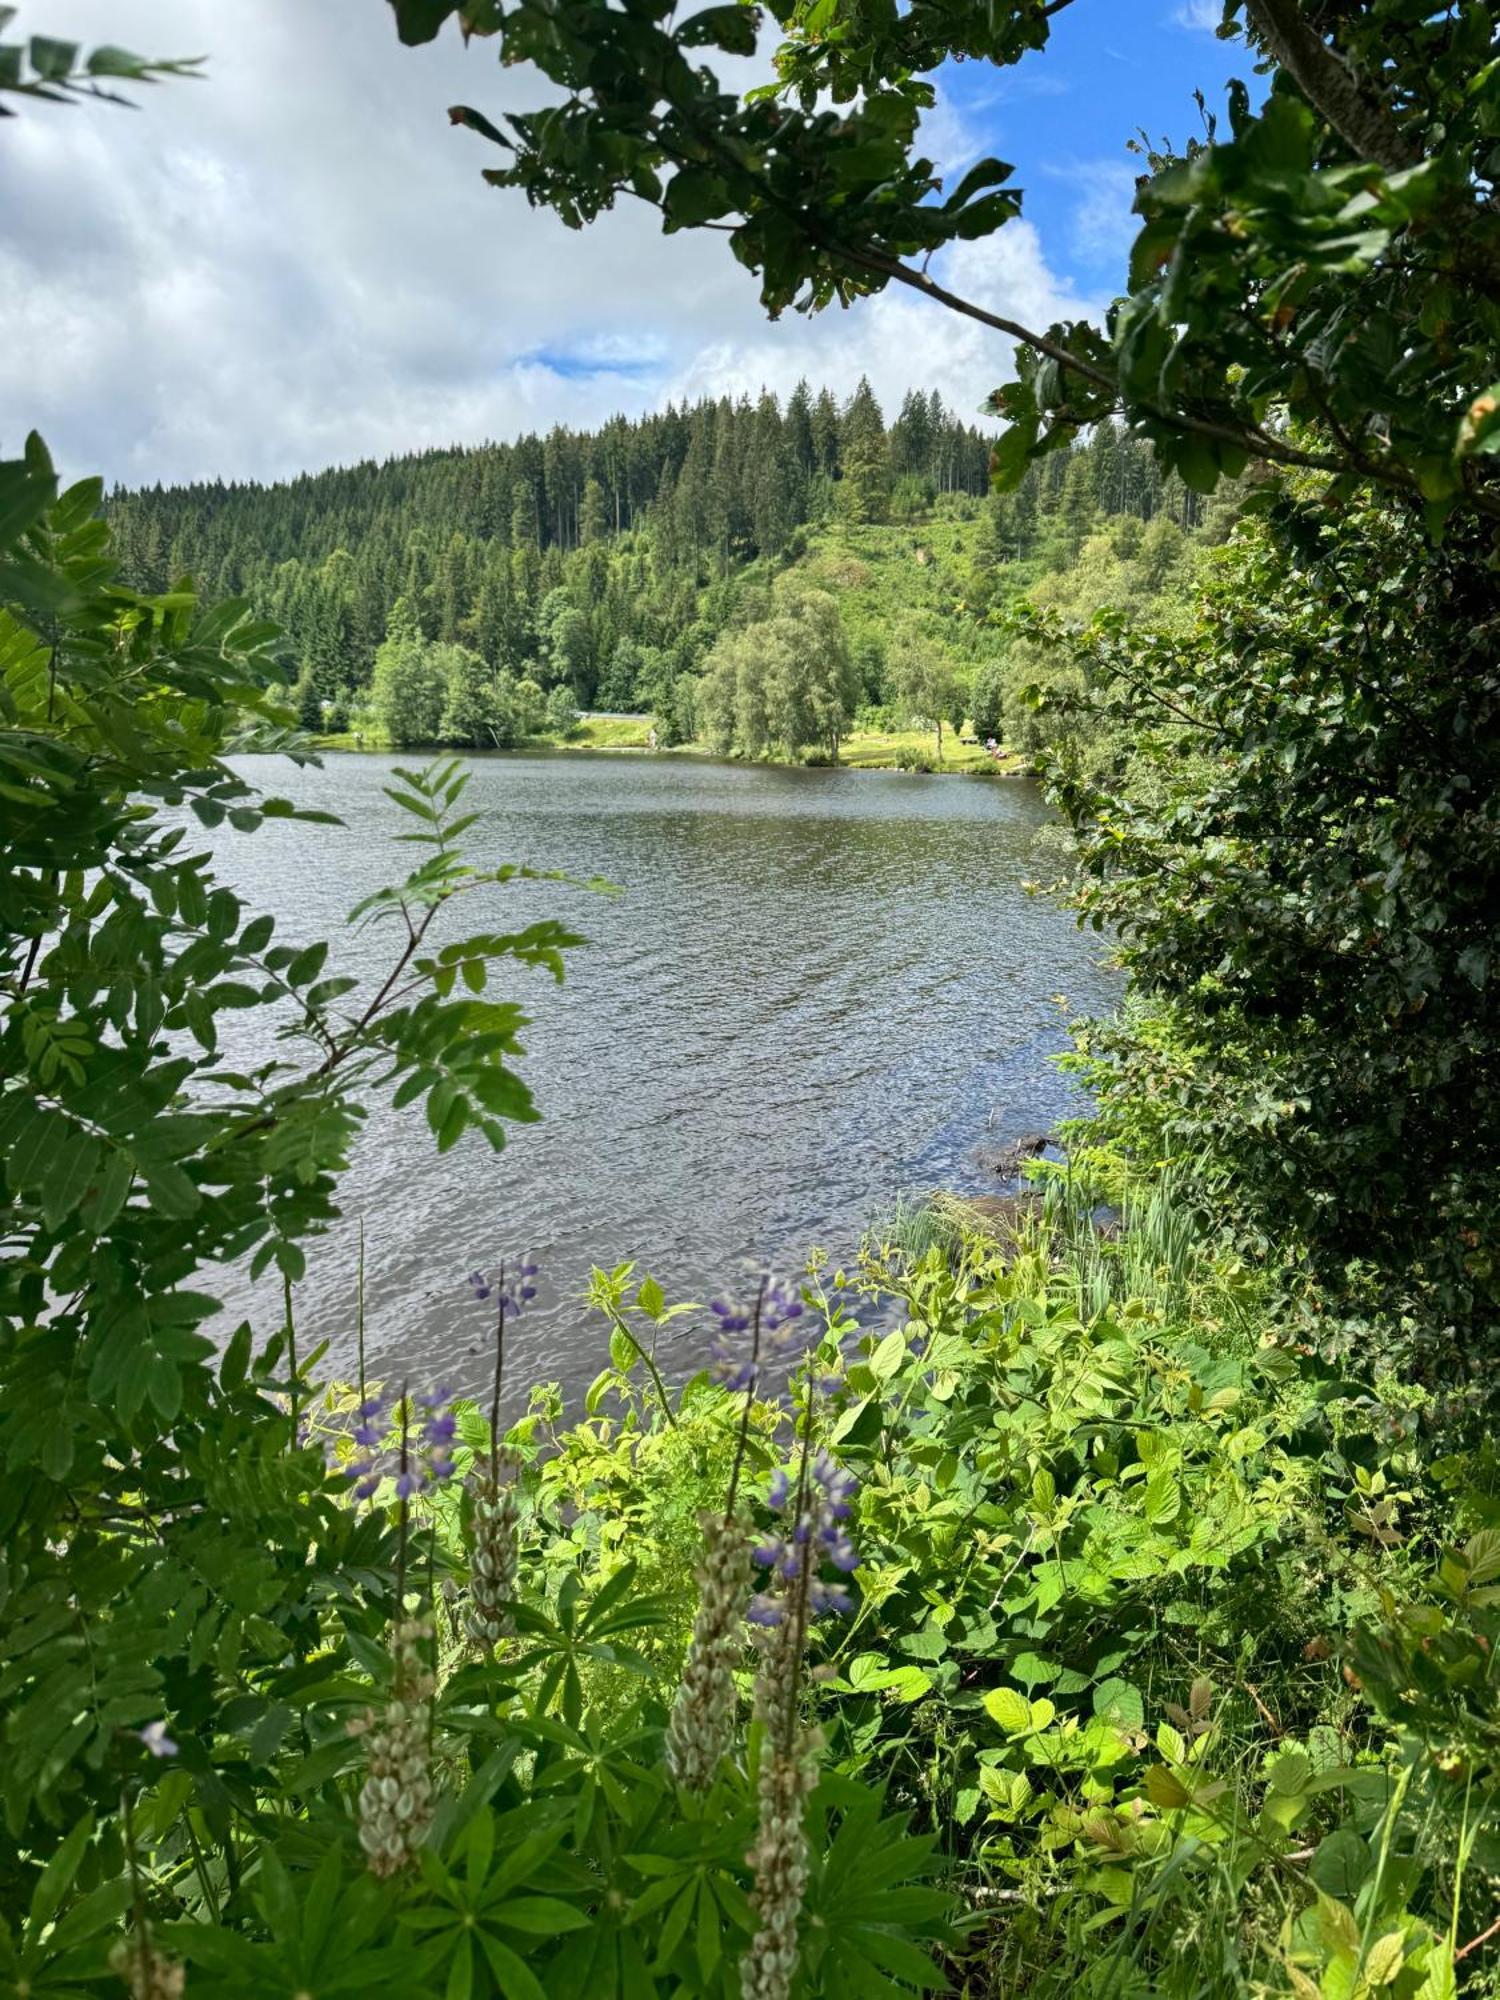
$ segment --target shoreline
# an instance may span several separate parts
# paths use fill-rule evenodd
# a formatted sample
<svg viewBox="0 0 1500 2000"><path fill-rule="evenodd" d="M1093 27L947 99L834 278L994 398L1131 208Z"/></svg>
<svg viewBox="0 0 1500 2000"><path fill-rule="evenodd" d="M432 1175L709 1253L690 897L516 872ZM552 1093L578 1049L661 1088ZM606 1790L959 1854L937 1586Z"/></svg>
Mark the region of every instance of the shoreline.
<svg viewBox="0 0 1500 2000"><path fill-rule="evenodd" d="M960 755L937 761L935 751L913 751L910 735L903 732L898 743L883 737L864 736L850 739L853 754L841 754L837 761L818 758L808 761L777 758L748 758L715 752L700 743L656 747L639 741L528 739L513 746L495 747L407 744L352 739L346 734L313 737L319 755L451 755L492 757L525 756L627 757L694 761L751 768L853 773L879 770L914 776L1018 779L1035 777L1035 771L1019 752L1003 751L995 757L973 742L960 744Z"/></svg>

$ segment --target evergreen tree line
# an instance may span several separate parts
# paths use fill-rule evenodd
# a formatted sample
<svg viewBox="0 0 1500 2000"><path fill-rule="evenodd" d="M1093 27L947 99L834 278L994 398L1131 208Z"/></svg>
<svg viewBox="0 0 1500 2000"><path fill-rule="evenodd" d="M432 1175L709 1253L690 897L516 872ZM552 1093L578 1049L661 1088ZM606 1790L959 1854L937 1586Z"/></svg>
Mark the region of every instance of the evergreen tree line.
<svg viewBox="0 0 1500 2000"><path fill-rule="evenodd" d="M797 557L809 527L834 518L856 524L920 520L935 504L977 507L988 489L989 438L949 414L937 393L909 392L890 426L864 379L845 404L802 383L783 408L776 398L709 401L580 434L559 429L510 444L436 451L313 474L269 486L220 482L114 492L108 506L128 576L142 589L162 589L184 574L215 594L242 596L284 628L301 669L299 704L307 727L340 729L371 720L405 742L508 743L559 689L554 715L565 707L652 711L671 721L719 633L742 622L747 566ZM1193 524L1196 496L1162 479L1148 450L1106 426L1086 444L1042 462L1015 495L992 495L981 541L986 562L1064 564L1101 514ZM452 701L434 691L454 674L451 651L422 669L422 699L370 702L379 651L393 631L407 660L417 640L477 656L462 672L471 690L488 674L500 689L494 702Z"/></svg>

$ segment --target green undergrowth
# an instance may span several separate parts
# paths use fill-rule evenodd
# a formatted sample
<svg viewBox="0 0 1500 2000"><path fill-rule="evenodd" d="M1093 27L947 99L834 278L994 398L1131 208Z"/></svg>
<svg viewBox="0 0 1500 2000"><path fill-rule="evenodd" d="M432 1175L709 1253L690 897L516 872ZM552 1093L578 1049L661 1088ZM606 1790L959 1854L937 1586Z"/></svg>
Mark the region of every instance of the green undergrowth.
<svg viewBox="0 0 1500 2000"><path fill-rule="evenodd" d="M828 1772L875 1786L888 1809L934 1840L963 1934L947 1951L947 1976L964 1993L1375 1995L1435 2000L1461 1989L1453 1954L1486 1923L1500 1852L1500 1704L1491 1663L1500 1577L1494 1449L1481 1439L1437 1456L1423 1434L1419 1393L1319 1376L1279 1330L1271 1281L1188 1225L1169 1172L1141 1183L1096 1152L1093 1181L1055 1176L1038 1211L1003 1245L946 1217L921 1241L911 1210L852 1272L813 1261L805 1296L816 1309L816 1432L859 1481L854 1612L818 1627L812 1683ZM701 1515L723 1505L745 1402L703 1375L665 1403L643 1364L672 1310L625 1266L594 1281L610 1325L612 1358L571 1422L555 1389L541 1389L508 1440L522 1457L521 1591L542 1617L568 1592L646 1592L656 1617L627 1663L604 1651L577 1664L579 1708L621 1728L670 1704L693 1621ZM755 1492L792 1449L785 1407L772 1399L749 1411L746 1464ZM449 1500L437 1519L446 1562L464 1562L458 1512ZM479 1409L464 1406L460 1434L482 1454L490 1437ZM1119 1227L1100 1235L1096 1218L1112 1193Z"/></svg>

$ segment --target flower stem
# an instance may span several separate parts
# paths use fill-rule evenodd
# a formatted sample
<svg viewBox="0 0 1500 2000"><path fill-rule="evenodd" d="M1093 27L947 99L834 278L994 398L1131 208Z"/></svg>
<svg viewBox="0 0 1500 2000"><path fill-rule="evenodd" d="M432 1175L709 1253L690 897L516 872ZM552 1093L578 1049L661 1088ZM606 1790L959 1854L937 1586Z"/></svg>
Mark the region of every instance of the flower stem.
<svg viewBox="0 0 1500 2000"><path fill-rule="evenodd" d="M751 1369L746 1391L726 1501L725 1518L726 1526L732 1520L737 1496L737 1490L746 1451L757 1386L763 1310L768 1278L763 1274L758 1288L752 1324Z"/></svg>

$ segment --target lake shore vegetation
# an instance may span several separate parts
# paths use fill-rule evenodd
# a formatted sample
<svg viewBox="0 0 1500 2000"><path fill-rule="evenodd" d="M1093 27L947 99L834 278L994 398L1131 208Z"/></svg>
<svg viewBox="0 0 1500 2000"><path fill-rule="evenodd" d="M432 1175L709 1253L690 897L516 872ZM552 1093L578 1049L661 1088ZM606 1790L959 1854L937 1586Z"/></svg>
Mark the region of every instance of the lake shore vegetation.
<svg viewBox="0 0 1500 2000"><path fill-rule="evenodd" d="M596 612L663 601L653 547L597 472L559 516L513 480L470 595L403 559L354 653L281 640L262 587L218 597L141 555L155 507L212 508L61 483L40 438L0 464L0 1157L7 1221L0 1281L0 1984L9 1995L788 2000L1067 1993L1093 2000L1484 2000L1500 1982L1500 1459L1496 1438L1495 877L1500 56L1488 7L1227 0L1267 83L1183 157L1150 159L1129 286L1104 325L1027 329L948 292L927 261L1020 213L1002 162L942 186L916 146L933 70L955 55L1004 67L1045 48L1062 0L891 10L784 0L775 84L744 97L717 87L704 52L754 53L750 10L394 0L401 35L428 40L450 17L557 86L542 111L450 114L499 161L488 176L582 225L618 197L658 203L669 228L720 227L774 312L903 284L1019 343L987 495L981 443L950 423L953 486L908 498L866 389L841 406L827 528L808 513L734 575L727 512L669 509L653 533L712 523L714 577L683 582L656 637ZM462 757L400 765L387 792L401 862L352 915L386 941L384 971L356 981L324 938L287 937L218 878L195 830L319 820L308 725L375 688L412 743L571 726L627 647L650 714L685 740L701 687L728 748L845 753L865 707L930 734L1015 711L1071 834L1064 888L1131 975L1118 1018L1079 1025L1071 1064L1095 1103L1014 1210L918 1205L841 1270L819 1252L702 1303L668 1300L643 1257L591 1277L601 1371L577 1410L542 1382L509 1422L509 1340L549 1275L519 1244L466 1245L451 1296L492 1378L482 1399L428 1381L338 1378L300 1337L298 1290L371 1100L408 1108L435 1146L519 1144L534 1118L517 987L563 976L580 931L524 914L528 869L472 862ZM41 101L149 77L163 67L41 38L4 47L0 94ZM895 588L882 518L911 501L972 569L959 601ZM1176 482L1205 519L1098 517L1094 453ZM274 1275L281 1312L210 1338L220 1266ZM1021 515L1056 469L1068 558L1049 569ZM525 646L501 657L471 623L498 556L490 609L529 605ZM230 759L247 747L285 752L297 800L255 792ZM333 523L316 562L330 603L360 558ZM243 1065L237 1023L276 1023L275 1058ZM462 453L407 462L438 481L474 468ZM836 566L858 561L880 581L840 593Z"/></svg>

